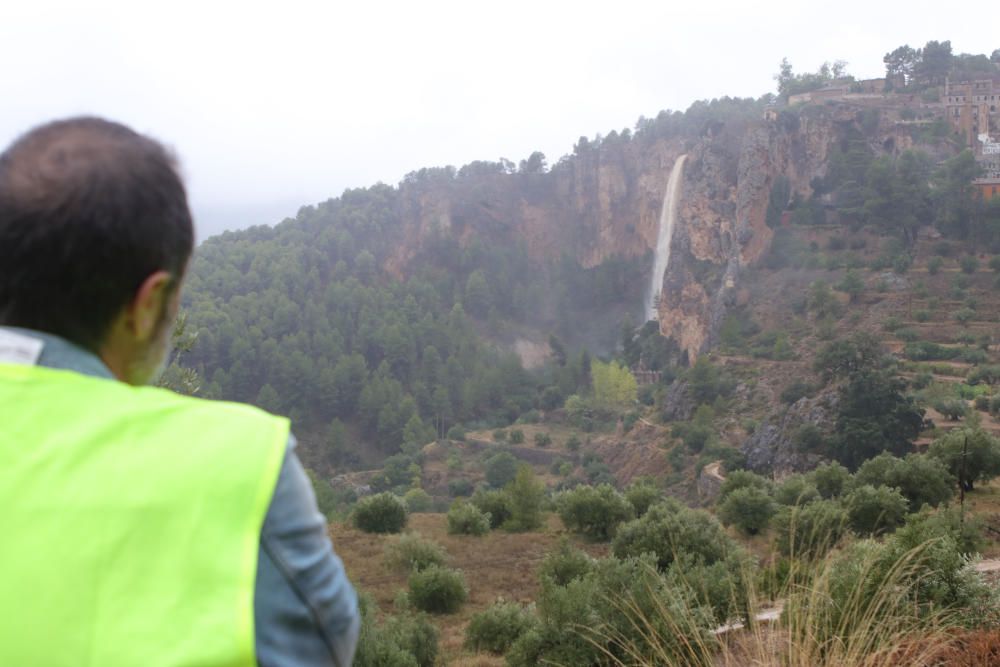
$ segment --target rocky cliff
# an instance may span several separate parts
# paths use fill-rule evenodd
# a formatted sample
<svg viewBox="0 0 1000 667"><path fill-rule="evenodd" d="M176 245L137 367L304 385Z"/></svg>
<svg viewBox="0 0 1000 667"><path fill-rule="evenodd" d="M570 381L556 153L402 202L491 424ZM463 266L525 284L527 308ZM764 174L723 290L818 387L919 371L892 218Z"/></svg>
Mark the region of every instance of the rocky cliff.
<svg viewBox="0 0 1000 667"><path fill-rule="evenodd" d="M661 206L672 166L679 155L687 154L678 218L673 237L670 263L663 279L658 315L661 333L674 339L690 360L714 345L718 328L735 296L743 270L759 261L769 249L773 233L766 220L771 191L779 177L787 178L792 194L806 199L812 195L811 181L825 173L828 153L847 127L858 128L863 110L843 104L772 115L737 115L725 121L705 122L698 132L610 136L599 143L588 143L546 171L513 171L511 163L479 163L478 170L434 170L436 174L411 177L400 186L402 234L396 249L385 261L385 268L395 275L405 276L407 264L436 229L455 236L464 244L477 237L493 244L523 240L532 256L539 260L573 257L582 267L595 267L610 258L647 258L656 246ZM868 129L872 146L905 149L908 135L895 136L892 123L877 120L875 130Z"/></svg>

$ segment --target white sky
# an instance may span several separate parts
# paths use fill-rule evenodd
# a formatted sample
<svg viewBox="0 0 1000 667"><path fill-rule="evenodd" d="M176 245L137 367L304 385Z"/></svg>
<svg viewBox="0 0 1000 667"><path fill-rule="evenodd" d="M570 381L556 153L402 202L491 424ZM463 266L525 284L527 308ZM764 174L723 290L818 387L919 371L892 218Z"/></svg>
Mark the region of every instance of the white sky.
<svg viewBox="0 0 1000 667"><path fill-rule="evenodd" d="M412 169L503 157L516 161L539 149L553 162L570 150L578 137L633 126L639 115L654 116L660 109L684 109L694 100L728 95L756 97L775 88L772 78L783 55L800 71L814 70L825 60L846 59L850 73L863 78L883 75L882 54L902 44L921 45L930 39L951 39L955 52L988 53L1000 45L995 23L924 0L817 2L782 0L770 3L609 0L603 2L410 0L406 2L187 2L6 0L0 3L0 143L4 146L34 123L74 114L93 113L120 120L173 146L181 157L201 235L229 227L276 222L299 207L378 181L396 183Z"/></svg>

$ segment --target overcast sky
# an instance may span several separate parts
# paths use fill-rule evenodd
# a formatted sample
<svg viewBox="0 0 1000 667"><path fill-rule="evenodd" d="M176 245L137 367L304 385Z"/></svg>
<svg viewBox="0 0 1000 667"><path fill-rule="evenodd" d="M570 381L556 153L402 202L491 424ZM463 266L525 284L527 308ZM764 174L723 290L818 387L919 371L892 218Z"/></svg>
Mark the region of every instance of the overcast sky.
<svg viewBox="0 0 1000 667"><path fill-rule="evenodd" d="M577 137L632 126L640 115L652 116L662 109L684 109L694 100L723 96L757 96L772 90L779 61L787 55L797 71L816 69L824 60L846 59L849 72L863 79L883 75L882 54L901 44L921 45L930 39L951 39L955 52L988 53L1000 46L995 24L945 4L919 1L813 3L794 0L767 3L610 0L598 3L506 0L502 2L411 0L404 2L171 2L33 1L0 3L0 140L4 147L26 128L48 119L87 112L121 120L170 144L181 158L201 236L231 227L277 222L298 208L377 181L395 184L412 169L503 157L516 161L539 149L553 162L570 151Z"/></svg>

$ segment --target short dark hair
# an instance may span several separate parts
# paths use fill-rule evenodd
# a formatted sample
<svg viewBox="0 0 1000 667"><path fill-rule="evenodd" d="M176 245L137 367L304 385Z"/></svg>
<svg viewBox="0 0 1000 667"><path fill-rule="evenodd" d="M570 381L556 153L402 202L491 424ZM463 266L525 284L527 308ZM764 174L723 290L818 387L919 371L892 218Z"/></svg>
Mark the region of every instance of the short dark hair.
<svg viewBox="0 0 1000 667"><path fill-rule="evenodd" d="M170 272L179 282L193 248L194 231L186 193L172 155L160 143L123 125L94 117L80 117L43 124L20 137L0 157L0 325L18 326L52 333L96 351L113 321L148 276L161 269Z"/></svg>

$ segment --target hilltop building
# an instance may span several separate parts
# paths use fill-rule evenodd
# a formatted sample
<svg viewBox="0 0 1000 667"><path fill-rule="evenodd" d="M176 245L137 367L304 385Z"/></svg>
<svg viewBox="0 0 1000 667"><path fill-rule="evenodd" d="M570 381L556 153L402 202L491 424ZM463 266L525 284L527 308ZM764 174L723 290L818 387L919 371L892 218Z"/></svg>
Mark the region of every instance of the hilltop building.
<svg viewBox="0 0 1000 667"><path fill-rule="evenodd" d="M982 79L953 83L947 80L942 100L947 112L947 116L954 131L964 137L967 146L978 149L978 135L989 135L991 127L995 127L1000 119L998 112L1000 105L1000 80L990 79Z"/></svg>

